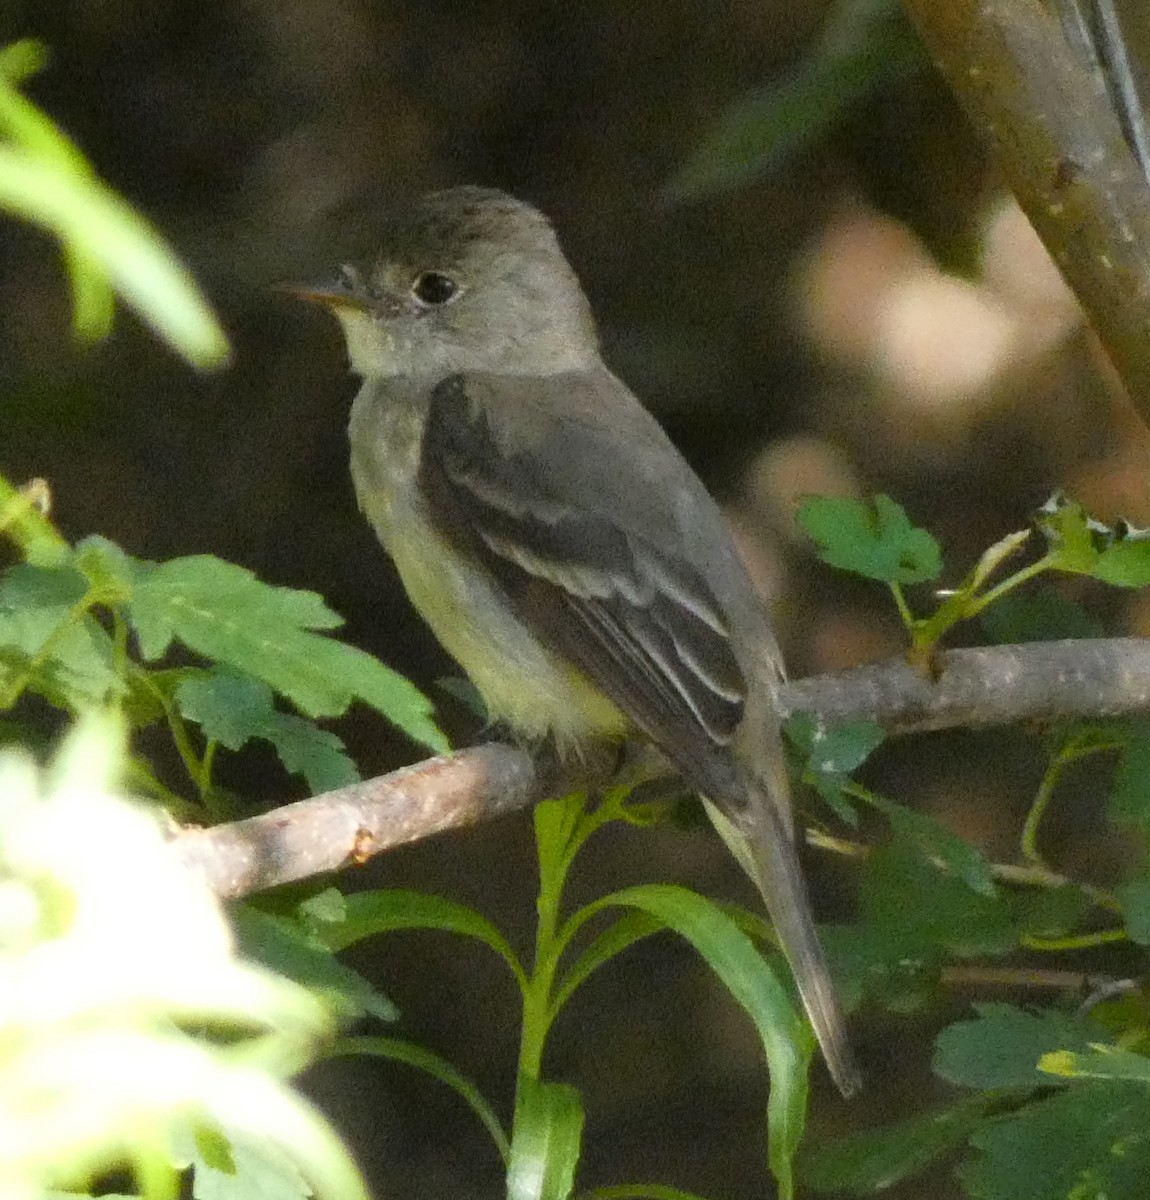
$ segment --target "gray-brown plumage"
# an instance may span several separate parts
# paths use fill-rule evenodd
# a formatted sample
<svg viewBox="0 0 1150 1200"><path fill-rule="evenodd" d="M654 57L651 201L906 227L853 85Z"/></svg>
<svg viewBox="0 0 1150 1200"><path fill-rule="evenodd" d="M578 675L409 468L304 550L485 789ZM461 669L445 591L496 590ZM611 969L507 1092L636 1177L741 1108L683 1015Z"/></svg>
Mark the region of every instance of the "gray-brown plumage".
<svg viewBox="0 0 1150 1200"><path fill-rule="evenodd" d="M721 810L750 848L749 860L834 1078L845 1094L860 1083L815 927L794 845L775 699L782 663L766 617L717 506L654 419L602 362L587 300L541 213L499 192L459 187L427 198L386 229L377 261L345 272L341 287L311 296L333 307L345 329L353 368L365 379L351 414L352 469L361 504L395 562L412 600L479 689L491 713L528 740L553 735L561 747L640 734L653 741L691 784Z"/></svg>

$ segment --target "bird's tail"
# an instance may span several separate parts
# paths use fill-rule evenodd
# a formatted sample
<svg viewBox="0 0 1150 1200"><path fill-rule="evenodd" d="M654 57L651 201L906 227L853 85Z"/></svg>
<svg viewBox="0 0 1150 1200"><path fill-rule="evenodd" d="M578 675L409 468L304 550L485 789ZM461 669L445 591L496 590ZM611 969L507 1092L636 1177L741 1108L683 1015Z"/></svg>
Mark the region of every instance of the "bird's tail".
<svg viewBox="0 0 1150 1200"><path fill-rule="evenodd" d="M844 1096L851 1096L861 1088L861 1075L847 1036L846 1026L814 922L805 881L789 828L784 822L780 809L768 795L757 796L735 822L710 801L706 804L713 822L731 851L760 890L783 951L793 972L799 993L833 1079Z"/></svg>

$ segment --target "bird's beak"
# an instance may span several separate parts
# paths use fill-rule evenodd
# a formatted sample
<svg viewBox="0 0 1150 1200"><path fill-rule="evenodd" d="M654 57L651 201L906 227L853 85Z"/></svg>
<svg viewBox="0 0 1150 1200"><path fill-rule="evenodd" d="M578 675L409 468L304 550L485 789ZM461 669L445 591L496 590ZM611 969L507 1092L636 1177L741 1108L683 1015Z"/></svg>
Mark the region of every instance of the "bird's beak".
<svg viewBox="0 0 1150 1200"><path fill-rule="evenodd" d="M343 288L327 287L290 283L277 285L276 290L307 302L319 305L332 311L346 310L355 311L364 311L370 306L365 298Z"/></svg>

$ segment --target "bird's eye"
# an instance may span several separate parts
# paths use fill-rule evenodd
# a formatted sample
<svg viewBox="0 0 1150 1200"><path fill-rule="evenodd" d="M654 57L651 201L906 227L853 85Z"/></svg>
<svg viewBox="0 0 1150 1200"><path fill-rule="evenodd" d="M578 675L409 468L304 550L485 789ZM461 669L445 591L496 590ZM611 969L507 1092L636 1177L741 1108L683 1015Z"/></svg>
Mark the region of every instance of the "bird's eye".
<svg viewBox="0 0 1150 1200"><path fill-rule="evenodd" d="M442 305L452 299L458 292L458 286L453 279L442 273L428 270L418 275L412 285L412 293L422 303L428 305Z"/></svg>

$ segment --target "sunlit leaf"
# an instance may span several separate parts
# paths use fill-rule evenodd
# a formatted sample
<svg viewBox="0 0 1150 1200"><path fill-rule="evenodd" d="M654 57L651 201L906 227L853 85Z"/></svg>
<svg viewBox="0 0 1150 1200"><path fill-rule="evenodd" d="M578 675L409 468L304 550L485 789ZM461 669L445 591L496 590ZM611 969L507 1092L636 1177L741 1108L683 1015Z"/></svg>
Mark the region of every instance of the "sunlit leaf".
<svg viewBox="0 0 1150 1200"><path fill-rule="evenodd" d="M580 1094L568 1085L521 1079L520 1083L507 1176L507 1200L569 1200L573 1191L575 1174L579 1162L584 1115Z"/></svg>

